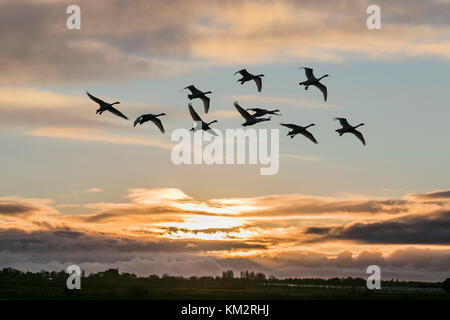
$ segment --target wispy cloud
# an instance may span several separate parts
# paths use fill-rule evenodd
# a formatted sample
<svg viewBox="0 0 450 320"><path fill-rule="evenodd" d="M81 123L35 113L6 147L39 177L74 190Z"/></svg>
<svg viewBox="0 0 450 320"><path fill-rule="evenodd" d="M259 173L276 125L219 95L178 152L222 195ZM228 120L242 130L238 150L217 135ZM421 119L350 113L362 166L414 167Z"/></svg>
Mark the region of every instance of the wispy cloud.
<svg viewBox="0 0 450 320"><path fill-rule="evenodd" d="M84 141L100 142L127 145L135 145L161 148L169 150L173 147L171 144L166 142L154 139L129 136L122 136L98 130L74 128L62 127L45 127L34 129L25 133L26 135L38 137L43 137L59 139L64 139Z"/></svg>
<svg viewBox="0 0 450 320"><path fill-rule="evenodd" d="M104 191L100 188L90 188L83 191L86 193L100 193Z"/></svg>

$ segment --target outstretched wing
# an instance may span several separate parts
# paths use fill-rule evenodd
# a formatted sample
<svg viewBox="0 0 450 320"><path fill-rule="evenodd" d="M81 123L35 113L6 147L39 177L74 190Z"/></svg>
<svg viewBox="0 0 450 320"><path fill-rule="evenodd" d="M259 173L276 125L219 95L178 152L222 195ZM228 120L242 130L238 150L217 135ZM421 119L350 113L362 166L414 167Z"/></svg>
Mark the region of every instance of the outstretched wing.
<svg viewBox="0 0 450 320"><path fill-rule="evenodd" d="M294 130L294 129L298 129L300 127L294 124L286 124L280 123L280 125L281 125Z"/></svg>
<svg viewBox="0 0 450 320"><path fill-rule="evenodd" d="M109 106L108 108L108 112L109 111L114 114L118 116L127 120L129 119L122 113L118 110L111 106Z"/></svg>
<svg viewBox="0 0 450 320"><path fill-rule="evenodd" d="M193 119L193 120L197 122L198 121L203 122L199 115L197 114L192 105L192 104L189 103L188 106L190 114Z"/></svg>
<svg viewBox="0 0 450 320"><path fill-rule="evenodd" d="M86 93L89 97L90 99L99 104L107 104L107 103L100 99L92 95L88 92L86 90Z"/></svg>
<svg viewBox="0 0 450 320"><path fill-rule="evenodd" d="M245 69L241 69L243 70L240 70L236 72L235 72L234 76L235 75L238 73L242 75L243 77L250 76L252 75Z"/></svg>
<svg viewBox="0 0 450 320"><path fill-rule="evenodd" d="M318 82L319 83L314 84L314 86L316 86L323 94L325 102L327 101L327 87L324 85Z"/></svg>
<svg viewBox="0 0 450 320"><path fill-rule="evenodd" d="M149 120L152 121L159 129L162 133L165 133L165 131L161 121L157 118L155 117Z"/></svg>
<svg viewBox="0 0 450 320"><path fill-rule="evenodd" d="M340 122L341 126L345 128L350 127L351 127L349 123L347 122L346 118L340 118L336 117L335 119L334 117L334 120L338 120Z"/></svg>
<svg viewBox="0 0 450 320"><path fill-rule="evenodd" d="M354 130L350 132L355 135L363 144L364 145L366 145L365 139L364 138L362 134L362 133L357 130Z"/></svg>
<svg viewBox="0 0 450 320"><path fill-rule="evenodd" d="M208 113L210 105L210 98L204 95L205 96L203 96L199 98L203 101L205 113Z"/></svg>
<svg viewBox="0 0 450 320"><path fill-rule="evenodd" d="M315 79L315 77L313 73L313 69L306 67L301 67L305 70L305 74L308 80L313 79Z"/></svg>
<svg viewBox="0 0 450 320"><path fill-rule="evenodd" d="M190 90L192 94L197 93L202 93L201 91L197 89L194 85L191 85L183 89L188 89Z"/></svg>
<svg viewBox="0 0 450 320"><path fill-rule="evenodd" d="M252 120L253 118L250 114L239 105L237 101L235 101L234 104L235 107L242 116L247 120Z"/></svg>
<svg viewBox="0 0 450 320"><path fill-rule="evenodd" d="M261 92L262 88L262 81L261 77L255 77L254 80L256 84L258 91L259 92Z"/></svg>
<svg viewBox="0 0 450 320"><path fill-rule="evenodd" d="M317 140L315 138L309 131L305 130L299 133L311 140L313 143L318 144Z"/></svg>

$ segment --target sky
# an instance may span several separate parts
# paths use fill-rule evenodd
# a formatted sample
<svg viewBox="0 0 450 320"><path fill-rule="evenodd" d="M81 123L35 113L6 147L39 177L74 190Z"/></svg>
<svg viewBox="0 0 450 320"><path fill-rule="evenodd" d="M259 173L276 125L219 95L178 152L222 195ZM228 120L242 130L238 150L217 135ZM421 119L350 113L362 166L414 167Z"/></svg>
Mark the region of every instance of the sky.
<svg viewBox="0 0 450 320"><path fill-rule="evenodd" d="M0 0L0 71L0 266L29 270L60 270L75 262L90 273L112 267L139 274L216 275L227 269L260 271L280 277L301 277L366 276L365 268L372 264L380 265L383 279L442 281L450 269L450 150L449 146L450 2L446 0L420 1L300 1L118 1ZM172 130L192 127L184 87L193 84L205 91L212 91L210 112L204 115L200 100L191 101L205 121L219 120L212 126L219 130L239 128L244 121L232 104L236 99L244 108L257 107L280 110L282 115L255 127L280 130L280 171L274 175L260 175L260 165L174 165L171 160ZM328 88L328 102L313 86L306 91L297 84L306 79L301 67L313 67L316 76L331 75L322 81ZM360 129L368 143L364 147L352 134L340 136L333 131L340 127L333 117L345 117L352 124L366 123ZM128 122L109 113L94 114L98 106L85 95L86 90L108 102L121 101L116 107L130 118ZM280 122L315 126L309 129L320 143L316 145L300 135L290 140ZM132 121L142 113L163 113L164 135L151 123L133 128ZM241 86L233 74L243 68L264 76L261 94L252 82ZM368 30L366 7L375 3L381 8L381 30ZM68 30L66 7L76 3L81 9L81 30Z"/></svg>

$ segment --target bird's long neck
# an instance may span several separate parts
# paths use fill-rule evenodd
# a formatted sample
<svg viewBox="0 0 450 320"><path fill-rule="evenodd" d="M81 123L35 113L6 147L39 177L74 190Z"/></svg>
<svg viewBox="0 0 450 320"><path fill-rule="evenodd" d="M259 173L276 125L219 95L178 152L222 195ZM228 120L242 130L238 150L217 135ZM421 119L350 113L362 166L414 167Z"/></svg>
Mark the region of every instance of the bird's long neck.
<svg viewBox="0 0 450 320"><path fill-rule="evenodd" d="M118 102L114 102L110 104L112 105L119 104L121 102L116 101Z"/></svg>
<svg viewBox="0 0 450 320"><path fill-rule="evenodd" d="M208 123L207 124L207 125L211 125L213 123L217 122L217 120L213 120L215 121L212 121Z"/></svg>
<svg viewBox="0 0 450 320"><path fill-rule="evenodd" d="M304 128L306 129L312 126L314 126L314 124L309 124L311 125L308 125Z"/></svg>
<svg viewBox="0 0 450 320"><path fill-rule="evenodd" d="M161 114L157 114L156 117L162 116L166 114L163 113L159 113Z"/></svg>
<svg viewBox="0 0 450 320"><path fill-rule="evenodd" d="M359 124L353 128L355 129L359 127L364 125L364 123L360 123L362 124Z"/></svg>
<svg viewBox="0 0 450 320"><path fill-rule="evenodd" d="M325 75L321 77L317 80L319 81L324 78L328 76L326 75Z"/></svg>
<svg viewBox="0 0 450 320"><path fill-rule="evenodd" d="M213 92L210 91L208 91L203 94L211 94Z"/></svg>
<svg viewBox="0 0 450 320"><path fill-rule="evenodd" d="M256 77L264 77L264 74L258 74L260 75L256 75Z"/></svg>

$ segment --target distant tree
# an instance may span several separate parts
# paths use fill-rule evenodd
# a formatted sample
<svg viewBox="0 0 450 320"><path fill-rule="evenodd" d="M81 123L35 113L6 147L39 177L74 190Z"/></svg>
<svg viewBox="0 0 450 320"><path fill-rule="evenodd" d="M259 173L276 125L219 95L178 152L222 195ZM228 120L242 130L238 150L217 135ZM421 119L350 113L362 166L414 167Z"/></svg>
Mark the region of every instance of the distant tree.
<svg viewBox="0 0 450 320"><path fill-rule="evenodd" d="M446 293L450 293L450 278L448 278L443 282L442 286L443 288L446 292Z"/></svg>
<svg viewBox="0 0 450 320"><path fill-rule="evenodd" d="M155 274L151 274L153 275L148 276L148 279L155 281L155 280L159 280L159 276Z"/></svg>
<svg viewBox="0 0 450 320"><path fill-rule="evenodd" d="M223 271L222 274L222 279L233 279L234 277L234 275L233 270L226 270L228 271Z"/></svg>
<svg viewBox="0 0 450 320"><path fill-rule="evenodd" d="M259 282L264 282L266 279L266 277L264 273L257 273L255 277L255 280Z"/></svg>

